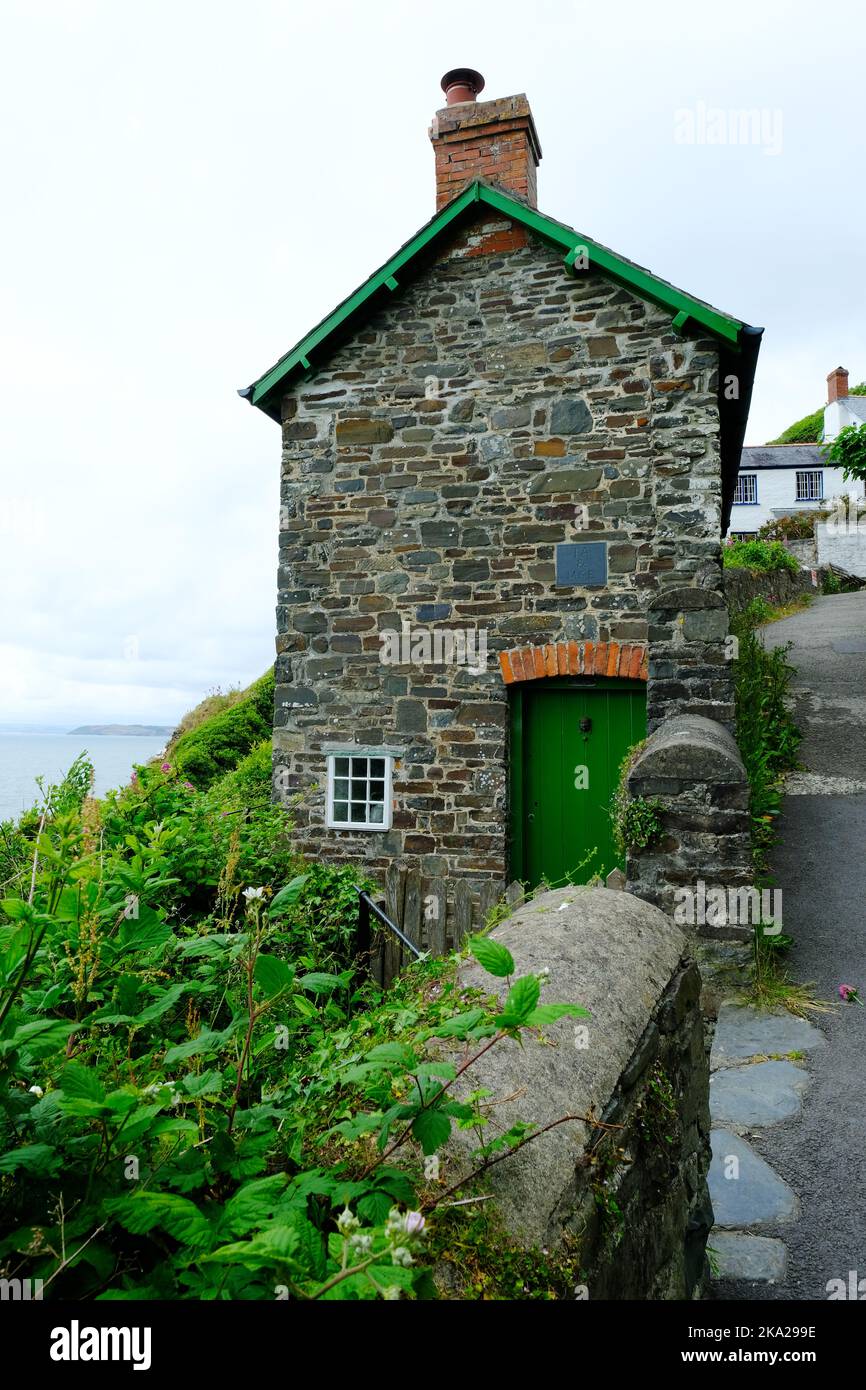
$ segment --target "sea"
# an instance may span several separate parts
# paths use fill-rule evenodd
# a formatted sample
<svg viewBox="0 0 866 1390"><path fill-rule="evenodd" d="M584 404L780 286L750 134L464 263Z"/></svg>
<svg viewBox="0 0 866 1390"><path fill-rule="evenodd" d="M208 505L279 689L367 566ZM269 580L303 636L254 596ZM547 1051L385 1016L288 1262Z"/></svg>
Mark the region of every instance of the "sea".
<svg viewBox="0 0 866 1390"><path fill-rule="evenodd" d="M26 809L41 801L35 778L43 775L47 784L60 781L78 755L86 751L95 771L94 795L100 796L109 790L127 784L134 765L144 763L161 752L167 743L166 736L120 735L75 735L63 733L17 733L0 731L0 821L15 819Z"/></svg>

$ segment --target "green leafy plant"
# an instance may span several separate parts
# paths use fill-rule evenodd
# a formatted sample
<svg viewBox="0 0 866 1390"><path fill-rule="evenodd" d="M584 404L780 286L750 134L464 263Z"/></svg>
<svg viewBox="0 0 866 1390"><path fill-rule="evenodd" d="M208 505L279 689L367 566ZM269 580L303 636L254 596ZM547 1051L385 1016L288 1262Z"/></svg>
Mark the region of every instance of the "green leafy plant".
<svg viewBox="0 0 866 1390"><path fill-rule="evenodd" d="M799 573L799 566L797 560L780 541L748 540L750 541L731 541L722 547L723 566L727 568L742 568L755 572L773 572L786 571L792 573Z"/></svg>
<svg viewBox="0 0 866 1390"><path fill-rule="evenodd" d="M236 768L241 759L255 748L261 749L262 741L270 738L273 716L274 688L274 673L270 670L238 698L209 718L182 733L170 746L168 752L169 759L182 775L192 781L200 790L204 790L221 776Z"/></svg>
<svg viewBox="0 0 866 1390"><path fill-rule="evenodd" d="M801 734L789 711L789 690L793 670L787 658L790 646L767 651L754 630L754 614L744 613L732 617L732 629L738 641L737 659L733 664L737 740L749 781L754 866L760 871L766 866L769 850L775 838L774 826L781 807L783 773L796 765Z"/></svg>
<svg viewBox="0 0 866 1390"><path fill-rule="evenodd" d="M824 446L823 452L828 463L842 467L844 479L866 480L866 423L844 427L831 443Z"/></svg>
<svg viewBox="0 0 866 1390"><path fill-rule="evenodd" d="M775 608L760 596L752 599L742 611L743 620L751 627L760 626L772 620L775 615Z"/></svg>
<svg viewBox="0 0 866 1390"><path fill-rule="evenodd" d="M814 535L814 525L818 513L810 511L771 519L758 529L757 539L761 541L812 540Z"/></svg>
<svg viewBox="0 0 866 1390"><path fill-rule="evenodd" d="M822 407L790 425L776 438L768 442L769 445L808 443L819 442L823 434L824 412Z"/></svg>
<svg viewBox="0 0 866 1390"><path fill-rule="evenodd" d="M630 795L627 784L630 771L635 761L645 744L644 740L630 747L621 764L617 787L612 797L610 811L614 842L620 856L624 857L628 850L641 851L650 847L658 841L663 833L664 804L658 799L635 798Z"/></svg>
<svg viewBox="0 0 866 1390"><path fill-rule="evenodd" d="M834 595L842 592L843 587L841 581L832 569L828 569L822 578L821 590L823 595Z"/></svg>
<svg viewBox="0 0 866 1390"><path fill-rule="evenodd" d="M504 981L502 1001L460 984L454 959L417 962L385 995L357 978L348 947L359 879L352 871L307 864L272 844L274 811L253 796L256 781L227 775L200 792L168 761L139 771L131 786L104 799L45 814L33 833L8 842L17 873L0 912L0 1276L41 1278L47 1297L62 1299L396 1299L434 1296L427 1245L438 1213L500 1162L553 1127L522 1122L490 1138L493 1097L471 1084L472 1069L491 1048L525 1041L567 1014L586 1016L577 1005L542 1002L543 976L515 977L513 957L485 935L467 944L492 981ZM455 1129L471 1131L473 1146L458 1157L444 1153ZM442 1176L428 1174L428 1161L442 1158ZM247 805L233 804L247 785Z"/></svg>

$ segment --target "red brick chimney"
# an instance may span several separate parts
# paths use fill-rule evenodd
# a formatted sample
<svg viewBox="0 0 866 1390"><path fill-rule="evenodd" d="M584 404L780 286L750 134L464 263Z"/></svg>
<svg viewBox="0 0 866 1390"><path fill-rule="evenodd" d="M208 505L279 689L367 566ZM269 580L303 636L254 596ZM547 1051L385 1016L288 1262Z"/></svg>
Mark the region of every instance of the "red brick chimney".
<svg viewBox="0 0 866 1390"><path fill-rule="evenodd" d="M526 96L522 94L480 103L475 99L485 86L480 73L468 68L459 68L447 72L441 83L448 104L436 112L429 132L434 149L436 176L436 206L437 212L469 183L481 179L521 198L533 207L537 206L537 166L541 158L541 150L533 118Z"/></svg>
<svg viewBox="0 0 866 1390"><path fill-rule="evenodd" d="M838 400L846 398L849 394L848 383L849 372L841 367L837 367L827 376L828 390L828 403L832 403Z"/></svg>

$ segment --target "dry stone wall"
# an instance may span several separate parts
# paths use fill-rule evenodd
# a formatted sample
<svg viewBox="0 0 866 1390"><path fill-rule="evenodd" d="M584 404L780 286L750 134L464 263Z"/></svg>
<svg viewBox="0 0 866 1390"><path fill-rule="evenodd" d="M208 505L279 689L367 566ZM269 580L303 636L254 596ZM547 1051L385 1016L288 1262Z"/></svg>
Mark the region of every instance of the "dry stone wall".
<svg viewBox="0 0 866 1390"><path fill-rule="evenodd" d="M493 1099L487 1142L517 1123L552 1127L479 1179L479 1194L490 1194L509 1241L526 1249L550 1251L571 1261L575 1297L590 1299L687 1299L701 1296L707 1273L705 1247L713 1216L707 1185L709 1150L708 1065L700 1006L701 980L684 935L661 911L622 892L578 887L544 894L523 906L493 934L514 956L516 976L549 970L543 999L581 1004L590 1014L584 1023L566 1017L544 1029L544 1042L500 1042L466 1073L463 1089L486 1088ZM471 1166L476 1137L468 1130L453 1139L442 1178L449 1183ZM444 1263L438 1274L443 1291L457 1298L464 1292L465 1269ZM473 961L460 966L460 983L489 990L492 982ZM611 1128L603 1129L581 1121L556 1124L567 1115L592 1116Z"/></svg>

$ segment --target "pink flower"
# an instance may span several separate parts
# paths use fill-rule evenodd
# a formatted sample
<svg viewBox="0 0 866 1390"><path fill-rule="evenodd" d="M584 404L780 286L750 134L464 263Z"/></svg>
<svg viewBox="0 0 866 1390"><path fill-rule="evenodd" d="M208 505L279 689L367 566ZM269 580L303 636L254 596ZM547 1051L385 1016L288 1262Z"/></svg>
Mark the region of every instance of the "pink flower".
<svg viewBox="0 0 866 1390"><path fill-rule="evenodd" d="M192 783L187 781L183 783L183 788L191 791L195 789Z"/></svg>
<svg viewBox="0 0 866 1390"><path fill-rule="evenodd" d="M405 1223L407 1234L412 1235L420 1235L426 1225L424 1217L419 1212L411 1211L406 1214Z"/></svg>
<svg viewBox="0 0 866 1390"><path fill-rule="evenodd" d="M838 992L843 1001L848 1002L855 1002L863 1006L862 1001L859 997L858 988L851 985L843 984L838 987Z"/></svg>
<svg viewBox="0 0 866 1390"><path fill-rule="evenodd" d="M169 772L171 769L171 765L167 762L163 762L161 765L161 772Z"/></svg>
<svg viewBox="0 0 866 1390"><path fill-rule="evenodd" d="M131 783L136 783L138 779L137 772L133 769L130 779Z"/></svg>

